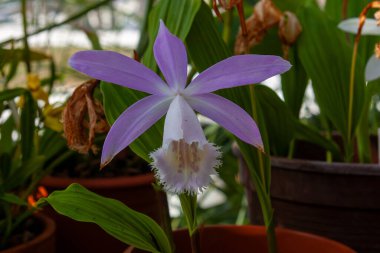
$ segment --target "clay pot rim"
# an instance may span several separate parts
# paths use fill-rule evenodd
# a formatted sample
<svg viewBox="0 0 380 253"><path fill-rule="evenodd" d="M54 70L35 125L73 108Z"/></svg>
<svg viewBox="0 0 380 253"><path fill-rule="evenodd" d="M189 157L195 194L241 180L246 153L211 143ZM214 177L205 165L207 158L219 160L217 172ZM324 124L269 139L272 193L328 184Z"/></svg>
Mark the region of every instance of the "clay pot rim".
<svg viewBox="0 0 380 253"><path fill-rule="evenodd" d="M154 183L155 179L154 174L152 172L133 176L122 176L107 178L71 178L48 176L44 177L40 182L41 185L45 185L50 187L59 188L65 188L72 183L78 183L88 188L93 188L100 189L109 188L111 184L113 188L125 188L127 185L131 187L148 184Z"/></svg>
<svg viewBox="0 0 380 253"><path fill-rule="evenodd" d="M42 242L47 240L54 235L56 229L56 225L54 221L50 218L40 213L36 213L32 215L39 220L40 220L44 226L43 232L33 239L29 241L19 245L0 251L0 253L8 253L23 252L23 250L28 248L32 248L36 245L38 245Z"/></svg>
<svg viewBox="0 0 380 253"><path fill-rule="evenodd" d="M285 170L298 171L302 171L320 174L329 174L346 175L350 175L357 176L355 175L370 176L380 176L380 165L376 164L349 163L339 162L331 162L331 163L323 161L300 159L290 159L282 157L277 157L271 156L271 164L273 168Z"/></svg>
<svg viewBox="0 0 380 253"><path fill-rule="evenodd" d="M355 251L344 244L325 237L309 233L285 228L277 227L276 232L277 237L282 237L293 236L301 238L299 239L318 241L322 244L328 247L334 247L341 252L348 252L355 253ZM200 233L202 233L202 230L206 229L210 231L220 230L224 230L238 234L255 236L266 237L266 229L264 226L250 225L208 225L200 228ZM129 246L123 253L133 253L134 246ZM175 231L185 234L188 234L187 229L180 229Z"/></svg>

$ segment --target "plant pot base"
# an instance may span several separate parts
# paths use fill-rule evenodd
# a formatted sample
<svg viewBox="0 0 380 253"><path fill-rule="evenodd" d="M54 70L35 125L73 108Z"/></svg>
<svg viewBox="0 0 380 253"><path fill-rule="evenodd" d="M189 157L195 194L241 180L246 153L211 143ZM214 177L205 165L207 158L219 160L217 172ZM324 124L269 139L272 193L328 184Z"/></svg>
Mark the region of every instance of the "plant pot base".
<svg viewBox="0 0 380 253"><path fill-rule="evenodd" d="M200 229L201 253L219 253L223 252L244 253L268 253L266 237L265 227L259 226L239 226L228 225L224 226L208 226ZM278 253L353 253L355 252L344 245L328 239L305 233L280 228L276 230L278 245ZM174 239L176 247L176 252L185 253L191 253L190 241L187 230L174 231ZM129 249L124 253L139 253L144 251Z"/></svg>

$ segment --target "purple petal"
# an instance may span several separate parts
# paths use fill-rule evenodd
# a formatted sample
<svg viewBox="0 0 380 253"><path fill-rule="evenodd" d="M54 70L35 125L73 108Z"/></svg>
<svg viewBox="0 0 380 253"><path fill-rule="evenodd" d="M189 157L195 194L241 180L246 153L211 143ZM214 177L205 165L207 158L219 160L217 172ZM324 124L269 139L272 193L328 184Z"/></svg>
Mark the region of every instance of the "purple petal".
<svg viewBox="0 0 380 253"><path fill-rule="evenodd" d="M208 93L216 90L261 82L275 75L280 74L289 70L291 66L289 62L282 59L281 57L268 55L239 55L230 57L212 66L201 73L192 81L186 89L186 94L199 94Z"/></svg>
<svg viewBox="0 0 380 253"><path fill-rule="evenodd" d="M213 120L242 140L262 150L263 149L263 145L260 133L258 128L252 117L241 108L237 105L230 101L220 96L211 93L209 94L202 94L194 95L186 98L189 103L193 109Z"/></svg>
<svg viewBox="0 0 380 253"><path fill-rule="evenodd" d="M101 167L103 167L112 160L113 157L131 143L161 118L167 111L172 98L163 96L153 95L144 98L132 105L119 116L112 126L107 136L103 146L101 161Z"/></svg>
<svg viewBox="0 0 380 253"><path fill-rule="evenodd" d="M181 90L185 88L187 76L187 56L185 47L182 41L169 32L161 19L158 34L156 40L154 44L154 52L155 58L159 67L163 74L169 86L173 89L177 91L178 89Z"/></svg>
<svg viewBox="0 0 380 253"><path fill-rule="evenodd" d="M87 51L81 51L76 53L70 58L69 63L73 68L85 74L97 79L113 83L133 89L153 94L168 94L168 87L162 79L155 73L140 63L130 58L118 53L110 51L102 51L91 50Z"/></svg>

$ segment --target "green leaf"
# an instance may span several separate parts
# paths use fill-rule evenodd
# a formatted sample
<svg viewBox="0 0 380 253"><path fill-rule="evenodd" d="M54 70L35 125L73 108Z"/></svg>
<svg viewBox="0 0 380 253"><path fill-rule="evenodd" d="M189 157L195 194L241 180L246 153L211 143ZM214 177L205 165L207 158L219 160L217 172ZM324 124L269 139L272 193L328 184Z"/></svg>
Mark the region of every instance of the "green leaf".
<svg viewBox="0 0 380 253"><path fill-rule="evenodd" d="M15 125L14 118L11 116L9 116L2 125L1 123L0 126L0 137L1 135L0 142L0 154L6 153L11 154L12 151L15 145L15 143L12 138L12 133L16 126Z"/></svg>
<svg viewBox="0 0 380 253"><path fill-rule="evenodd" d="M269 140L269 146L272 154L278 156L287 156L289 149L289 145L293 138L294 138L295 126L294 127L295 118L292 113L287 106L278 96L273 90L266 86L262 85L256 85L255 88L256 96L255 96L259 103L260 108L263 108L263 117L265 121L266 130L268 134Z"/></svg>
<svg viewBox="0 0 380 253"><path fill-rule="evenodd" d="M38 153L44 155L47 160L51 158L55 157L61 154L65 151L68 150L66 139L62 136L62 133L56 132L53 130L46 128L40 137L39 142L39 148Z"/></svg>
<svg viewBox="0 0 380 253"><path fill-rule="evenodd" d="M157 66L154 58L153 51L153 47L154 43L158 30L159 24L159 20L162 19L169 30L180 39L185 40L186 37L192 25L194 18L198 11L202 1L200 0L184 0L180 1L176 0L162 0L164 1L159 1L157 5L153 8L149 16L148 30L149 34L149 42L147 51L144 55L143 60L144 65L155 71L157 70Z"/></svg>
<svg viewBox="0 0 380 253"><path fill-rule="evenodd" d="M298 47L296 43L294 46L289 49L289 60L292 64L292 68L281 76L282 85L282 89L285 101L295 117L298 118L300 110L302 105L305 92L308 82L308 78L304 68L301 63L298 54Z"/></svg>
<svg viewBox="0 0 380 253"><path fill-rule="evenodd" d="M273 1L278 8L283 11L288 11L295 12L308 1L306 0L275 0Z"/></svg>
<svg viewBox="0 0 380 253"><path fill-rule="evenodd" d="M304 67L312 82L315 95L322 113L329 119L343 136L346 142L349 141L347 138L351 139L357 126L362 109L364 97L364 64L358 61L357 63L355 83L353 95L349 91L350 72L352 49L348 45L344 35L329 18L327 15L314 6L308 6L299 12L299 18L303 28L303 31L299 39L299 56ZM350 96L353 96L353 108L351 120L349 123L349 116L348 105ZM350 133L348 124L352 125Z"/></svg>
<svg viewBox="0 0 380 253"><path fill-rule="evenodd" d="M23 88L14 88L16 89L12 89L1 91L0 94L0 101L10 100L15 98L16 97L20 96L29 91Z"/></svg>
<svg viewBox="0 0 380 253"><path fill-rule="evenodd" d="M193 22L193 24L186 39L187 48L190 56L195 65L196 69L200 72L206 69L216 63L232 55L223 41L220 34L216 28L214 21L209 9L206 4L202 2L201 8L199 10Z"/></svg>
<svg viewBox="0 0 380 253"><path fill-rule="evenodd" d="M33 98L30 92L24 92L24 103L21 114L21 130L20 128L21 140L22 160L25 162L31 157L34 151L34 138L36 126L35 128L35 122L37 111L37 107L36 102Z"/></svg>
<svg viewBox="0 0 380 253"><path fill-rule="evenodd" d="M33 157L26 161L21 165L17 166L16 168L12 168L12 169L9 174L7 179L4 183L5 192L13 189L18 186L27 184L28 181L33 174L40 172L43 167L45 161L45 157L43 156L33 156Z"/></svg>
<svg viewBox="0 0 380 253"><path fill-rule="evenodd" d="M16 195L9 193L5 193L4 195L0 195L0 201L3 201L12 204L20 205L25 206L27 206L27 202L25 200L21 199Z"/></svg>
<svg viewBox="0 0 380 253"><path fill-rule="evenodd" d="M7 179L12 166L12 158L10 154L6 153L0 153L0 193L5 191L5 183Z"/></svg>
<svg viewBox="0 0 380 253"><path fill-rule="evenodd" d="M2 59L2 64L6 64L10 63L14 60L21 61L23 60L23 50L21 49L0 49L0 59ZM50 56L47 55L36 51L30 51L30 56L32 61L38 61L50 59Z"/></svg>
<svg viewBox="0 0 380 253"><path fill-rule="evenodd" d="M112 199L103 197L92 192L77 184L73 184L63 191L55 191L46 198L39 200L38 205L40 206L47 202L59 213L77 221L94 223L98 225L106 232L122 242L147 251L154 252L171 253L172 251L168 240L165 234L158 224L149 217L143 214L137 212L129 208L119 201Z"/></svg>

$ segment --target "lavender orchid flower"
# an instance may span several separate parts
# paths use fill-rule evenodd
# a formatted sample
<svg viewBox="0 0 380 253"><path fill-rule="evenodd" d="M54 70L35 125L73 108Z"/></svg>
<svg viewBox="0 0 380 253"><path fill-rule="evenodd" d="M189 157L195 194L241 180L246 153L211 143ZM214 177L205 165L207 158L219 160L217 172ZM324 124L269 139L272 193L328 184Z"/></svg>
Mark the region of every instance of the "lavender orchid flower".
<svg viewBox="0 0 380 253"><path fill-rule="evenodd" d="M166 113L163 142L162 147L151 154L156 175L167 191L178 193L184 192L195 193L210 183L210 175L215 173L215 169L220 163L218 159L220 155L217 147L207 141L194 111L195 110L218 123L244 141L260 149L263 145L259 131L253 119L240 107L228 100L211 92L221 89L260 82L270 77L287 71L291 66L288 62L277 56L249 55L233 56L214 65L198 75L190 84L186 86L187 74L187 56L185 47L181 40L171 34L161 20L157 37L154 46L154 53L156 61L166 80L166 83L155 73L135 60L111 51L81 51L71 57L70 64L73 68L95 78L151 94L132 105L120 115L111 128L106 138L103 148L101 162L103 167L119 152L131 143L156 122Z"/></svg>
<svg viewBox="0 0 380 253"><path fill-rule="evenodd" d="M372 81L380 78L380 43L378 43L375 50L375 54L371 56L366 65L365 71L365 75L366 81ZM380 35L380 21L373 19L366 19L366 20L362 29L362 35ZM346 32L356 34L358 30L359 24L359 18L350 18L339 23L338 28Z"/></svg>

